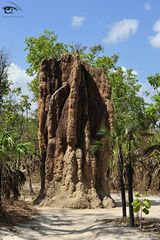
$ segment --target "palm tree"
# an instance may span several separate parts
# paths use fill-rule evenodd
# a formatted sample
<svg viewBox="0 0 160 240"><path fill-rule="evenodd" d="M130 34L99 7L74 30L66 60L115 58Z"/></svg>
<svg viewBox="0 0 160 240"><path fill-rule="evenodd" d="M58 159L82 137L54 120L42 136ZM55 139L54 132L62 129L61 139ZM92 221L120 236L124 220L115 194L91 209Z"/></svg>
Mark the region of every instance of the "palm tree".
<svg viewBox="0 0 160 240"><path fill-rule="evenodd" d="M115 153L112 154L115 155L117 158L118 177L118 183L121 194L122 206L122 214L123 218L126 218L127 214L126 213L126 197L125 190L124 171L124 159L122 145L122 138L119 133L121 132L113 130L110 133L107 128L102 128L97 131L97 134L106 139L106 140L110 139L112 143L112 153L113 151L113 149L116 149ZM92 145L91 148L91 149L94 153L98 151L99 149L103 147L103 143L101 141L95 140Z"/></svg>
<svg viewBox="0 0 160 240"><path fill-rule="evenodd" d="M14 199L17 199L19 195L19 186L23 185L26 180L25 175L20 170L20 159L33 151L33 147L31 143L29 142L21 143L17 142L15 136L10 137L12 136L5 131L1 131L0 134L0 184L0 203L1 205L2 193L2 189L4 189L4 193L7 198L10 197L10 191L12 190ZM6 186L2 183L2 179L5 179L8 184Z"/></svg>

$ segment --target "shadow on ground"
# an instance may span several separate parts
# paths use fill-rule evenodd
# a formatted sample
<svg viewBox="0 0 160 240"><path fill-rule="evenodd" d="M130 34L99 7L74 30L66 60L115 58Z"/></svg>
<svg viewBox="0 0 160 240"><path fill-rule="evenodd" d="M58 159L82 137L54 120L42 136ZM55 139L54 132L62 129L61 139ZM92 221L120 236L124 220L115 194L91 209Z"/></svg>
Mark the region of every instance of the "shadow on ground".
<svg viewBox="0 0 160 240"><path fill-rule="evenodd" d="M41 211L39 215L34 216L30 221L23 224L19 224L14 227L5 228L5 227L0 230L0 234L1 234L4 240L11 240L9 239L17 240L22 239L29 240L52 239L62 240L66 239L93 240L103 240L107 239L122 240L140 239L145 240L150 239L145 235L140 232L132 229L124 227L117 227L112 224L114 223L108 223L106 224L103 220L107 218L112 218L116 217L111 213L103 213L103 210L98 212L98 209L95 214L92 210L88 210L88 213L83 211L83 212L71 210L56 210L52 209L50 210Z"/></svg>

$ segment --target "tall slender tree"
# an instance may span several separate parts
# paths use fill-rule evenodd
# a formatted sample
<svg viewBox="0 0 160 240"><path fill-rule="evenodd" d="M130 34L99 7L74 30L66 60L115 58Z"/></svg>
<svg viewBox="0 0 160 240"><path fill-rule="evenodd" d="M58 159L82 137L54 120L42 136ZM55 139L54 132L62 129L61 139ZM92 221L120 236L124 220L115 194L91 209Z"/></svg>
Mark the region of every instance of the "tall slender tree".
<svg viewBox="0 0 160 240"><path fill-rule="evenodd" d="M8 53L2 49L1 51L0 49L0 114L2 113L3 99L8 93L10 88L9 76L8 72L9 64Z"/></svg>

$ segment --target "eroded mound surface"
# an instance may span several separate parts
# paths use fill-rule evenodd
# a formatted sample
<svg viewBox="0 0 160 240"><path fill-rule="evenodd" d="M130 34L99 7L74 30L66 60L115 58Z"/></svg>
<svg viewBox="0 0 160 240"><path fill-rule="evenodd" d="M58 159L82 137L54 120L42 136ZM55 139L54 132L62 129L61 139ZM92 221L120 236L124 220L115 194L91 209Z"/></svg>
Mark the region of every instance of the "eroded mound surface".
<svg viewBox="0 0 160 240"><path fill-rule="evenodd" d="M52 59L43 61L40 74L40 88L39 111L39 143L42 160L42 165L46 162L46 173L47 189L46 187L47 197L44 203L60 206L75 208L86 208L105 207L113 203L110 197L109 184L109 180L107 174L107 166L110 153L110 141L97 134L97 130L105 126L110 132L113 122L113 110L110 93L110 88L105 75L102 70L91 67L81 62L78 55L71 55L67 54L59 61ZM91 152L91 145L94 139L99 140L103 143L103 147L99 149L96 153Z"/></svg>

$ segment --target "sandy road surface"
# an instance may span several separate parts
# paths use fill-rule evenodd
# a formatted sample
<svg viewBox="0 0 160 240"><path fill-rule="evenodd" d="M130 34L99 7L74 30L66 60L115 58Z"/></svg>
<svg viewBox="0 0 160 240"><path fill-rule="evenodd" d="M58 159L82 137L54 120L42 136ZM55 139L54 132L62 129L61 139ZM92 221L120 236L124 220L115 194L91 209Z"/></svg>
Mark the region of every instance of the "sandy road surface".
<svg viewBox="0 0 160 240"><path fill-rule="evenodd" d="M117 217L121 217L121 207L109 209L99 209L73 210L59 209L43 208L39 210L40 214L32 218L32 220L26 223L17 225L17 226L11 228L3 227L0 230L0 235L3 240L31 240L52 239L63 240L68 239L75 240L73 239L84 240L140 240L155 240L160 239L160 236L156 236L155 234L150 234L142 232L136 229L132 229L124 227L116 227L110 223L104 223L104 219ZM153 196L150 198L154 207L151 208L150 217L155 217L160 219L160 197ZM114 196L118 202L119 201L118 196Z"/></svg>

